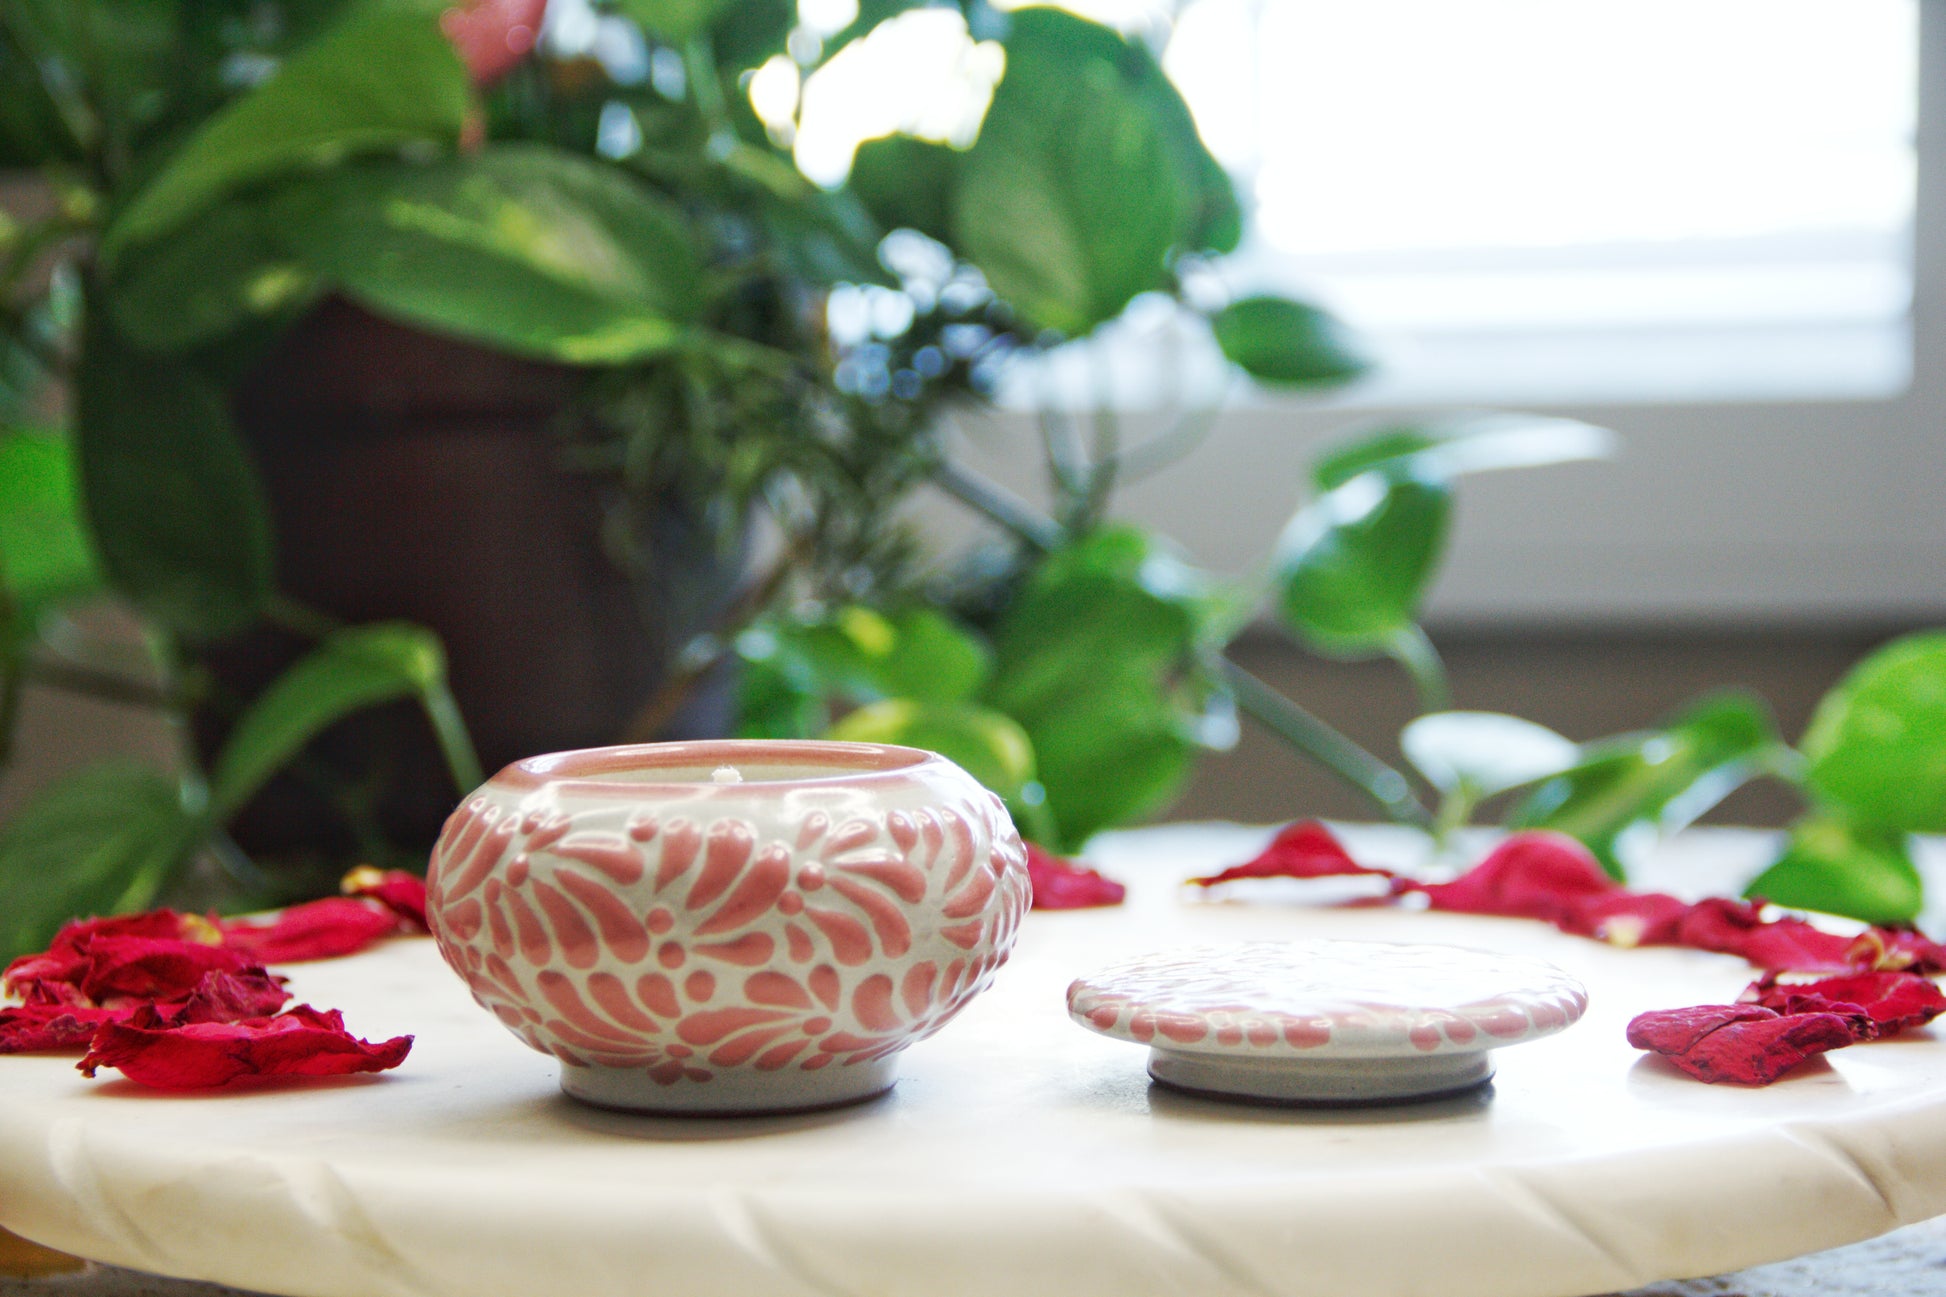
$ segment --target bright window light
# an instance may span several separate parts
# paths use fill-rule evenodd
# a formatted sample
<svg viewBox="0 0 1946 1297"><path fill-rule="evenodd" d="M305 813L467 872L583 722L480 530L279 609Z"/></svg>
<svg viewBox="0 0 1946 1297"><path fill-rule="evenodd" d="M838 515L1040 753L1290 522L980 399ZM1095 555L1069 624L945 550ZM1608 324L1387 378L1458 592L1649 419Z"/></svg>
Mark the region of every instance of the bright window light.
<svg viewBox="0 0 1946 1297"><path fill-rule="evenodd" d="M1182 10L1164 57L1213 151L1236 176L1255 213L1248 244L1222 271L1237 290L1267 287L1317 294L1378 339L1389 365L1366 399L1641 400L1892 395L1908 382L1918 0L1365 0L1194 0Z"/></svg>
<svg viewBox="0 0 1946 1297"><path fill-rule="evenodd" d="M848 174L853 154L863 140L900 132L966 147L972 143L1004 68L1004 51L995 41L975 42L958 11L920 8L891 19L849 44L804 83L794 153L800 171L821 184L837 184Z"/></svg>

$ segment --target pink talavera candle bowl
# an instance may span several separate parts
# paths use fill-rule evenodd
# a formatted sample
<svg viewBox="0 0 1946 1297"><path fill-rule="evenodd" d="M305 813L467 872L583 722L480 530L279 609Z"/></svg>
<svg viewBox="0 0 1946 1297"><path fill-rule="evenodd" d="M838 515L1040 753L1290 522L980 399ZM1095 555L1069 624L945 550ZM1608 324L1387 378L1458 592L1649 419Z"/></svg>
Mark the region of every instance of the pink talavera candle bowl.
<svg viewBox="0 0 1946 1297"><path fill-rule="evenodd" d="M857 1101L892 1085L899 1051L940 1028L987 984L1008 953L1031 897L1022 844L1001 802L945 757L911 748L836 742L735 740L590 749L531 758L508 766L462 802L433 848L428 915L441 952L479 1001L527 1045L561 1060L564 1091L599 1106L691 1114L797 1110Z"/></svg>

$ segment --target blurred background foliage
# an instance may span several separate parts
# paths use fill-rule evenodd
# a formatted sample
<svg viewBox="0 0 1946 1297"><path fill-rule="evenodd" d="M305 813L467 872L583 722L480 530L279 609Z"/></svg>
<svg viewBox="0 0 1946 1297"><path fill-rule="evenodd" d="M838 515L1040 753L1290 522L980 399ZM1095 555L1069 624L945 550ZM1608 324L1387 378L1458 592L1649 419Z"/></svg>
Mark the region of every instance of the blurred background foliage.
<svg viewBox="0 0 1946 1297"><path fill-rule="evenodd" d="M1809 810L1756 888L1774 899L1898 923L1921 904L1906 835L1946 831L1946 636L1911 636L1857 668L1792 748L1755 697L1718 695L1641 731L1580 746L1519 718L1458 711L1419 617L1466 476L1607 455L1607 433L1566 421L1495 415L1352 430L1316 463L1301 506L1248 581L1197 572L1163 539L1113 520L1116 487L1167 468L1208 430L1208 409L1147 441L1127 443L1111 402L1040 419L1051 509L1034 508L954 461L941 414L988 398L1006 367L1097 331L1138 299L1166 299L1253 382L1302 393L1348 382L1368 364L1355 339L1315 305L1276 296L1229 299L1208 269L1236 246L1247 215L1149 46L1062 10L875 0L803 11L791 0L580 0L573 41L530 0L0 0L0 166L39 173L39 209L0 222L0 750L28 681L149 705L176 719L183 738L176 770L105 764L58 783L0 828L0 955L33 946L66 917L196 895L239 906L291 899L327 873L247 855L227 830L269 781L354 711L414 699L457 796L483 776L434 630L404 623L350 625L279 590L276 530L232 407L236 389L289 329L330 298L415 328L575 371L574 397L547 430L560 471L600 482L608 512L588 542L637 579L670 561L645 519L679 500L742 574L654 692L612 719L615 740L655 738L699 685L736 664L737 732L910 743L947 752L1005 798L1026 834L1059 851L1165 808L1200 753L1229 743L1246 716L1364 792L1374 813L1445 836L1483 811L1576 834L1618 875L1649 844L1754 777L1801 787ZM859 44L916 19L962 49L961 113L864 141L845 180L808 179L790 148L811 80ZM1317 654L1396 660L1426 713L1402 735L1403 766L1366 751L1225 656L1240 631L1265 619ZM310 647L266 688L239 696L209 664L222 645L268 623ZM947 558L925 553L901 511L922 487L942 491L987 524L981 543ZM144 651L107 665L77 650L76 611L107 597L140 612ZM390 840L361 825L359 855L421 866L426 842ZM213 752L190 741L191 720L215 712L228 733Z"/></svg>

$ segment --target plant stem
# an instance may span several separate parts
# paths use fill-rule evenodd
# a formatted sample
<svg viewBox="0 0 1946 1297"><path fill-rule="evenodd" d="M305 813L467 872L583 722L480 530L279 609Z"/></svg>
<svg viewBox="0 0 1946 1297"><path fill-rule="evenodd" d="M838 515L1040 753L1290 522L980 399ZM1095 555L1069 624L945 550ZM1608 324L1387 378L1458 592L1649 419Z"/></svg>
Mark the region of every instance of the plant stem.
<svg viewBox="0 0 1946 1297"><path fill-rule="evenodd" d="M627 725L620 740L625 743L654 742L699 681L728 655L737 636L776 596L802 559L801 544L792 544L764 577L745 588L716 620L711 628L693 639L668 674Z"/></svg>
<svg viewBox="0 0 1946 1297"><path fill-rule="evenodd" d="M1242 711L1289 744L1365 794L1390 820L1422 827L1431 824L1431 817L1412 792L1405 776L1275 689L1226 657L1222 660L1225 676Z"/></svg>
<svg viewBox="0 0 1946 1297"><path fill-rule="evenodd" d="M709 130L709 145L719 160L735 143L735 127L729 113L714 61L713 51L707 34L699 34L684 45L681 54L686 78L698 110Z"/></svg>
<svg viewBox="0 0 1946 1297"><path fill-rule="evenodd" d="M1035 512L1032 507L996 483L943 459L932 468L931 480L941 489L1038 550L1051 552L1065 540L1065 533L1059 525Z"/></svg>
<svg viewBox="0 0 1946 1297"><path fill-rule="evenodd" d="M1425 827L1432 817L1413 795L1406 778L1337 730L1225 656L1221 665L1240 709L1292 746L1368 796L1390 820ZM1062 539L1061 529L999 486L942 460L934 469L934 481L951 494L1035 548L1051 551Z"/></svg>
<svg viewBox="0 0 1946 1297"><path fill-rule="evenodd" d="M24 665L18 650L7 652L0 664L0 767L4 767L11 758L18 719L23 685Z"/></svg>
<svg viewBox="0 0 1946 1297"><path fill-rule="evenodd" d="M1221 398L1214 402L1188 411L1166 430L1126 450L1120 457L1120 475L1124 482L1140 480L1174 464L1198 447L1208 436L1222 410Z"/></svg>
<svg viewBox="0 0 1946 1297"><path fill-rule="evenodd" d="M1109 388L1105 378L1098 382L1097 403L1094 412L1094 438L1086 494L1075 518L1070 521L1069 532L1080 534L1093 530L1105 516L1119 474L1120 462L1121 431L1119 417L1109 402Z"/></svg>
<svg viewBox="0 0 1946 1297"><path fill-rule="evenodd" d="M464 796L485 781L477 753L455 699L443 681L421 692L421 702L451 775L460 794Z"/></svg>
<svg viewBox="0 0 1946 1297"><path fill-rule="evenodd" d="M1445 711L1451 706L1451 691L1444 665L1436 649L1421 627L1415 624L1393 637L1386 650L1408 674L1417 692L1421 711L1425 713Z"/></svg>

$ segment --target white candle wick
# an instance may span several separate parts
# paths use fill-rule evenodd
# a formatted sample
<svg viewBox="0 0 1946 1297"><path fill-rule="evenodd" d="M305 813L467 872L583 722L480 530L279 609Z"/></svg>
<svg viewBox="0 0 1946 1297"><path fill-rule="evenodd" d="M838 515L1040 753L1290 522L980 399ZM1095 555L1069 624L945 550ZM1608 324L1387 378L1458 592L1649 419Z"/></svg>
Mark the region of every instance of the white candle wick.
<svg viewBox="0 0 1946 1297"><path fill-rule="evenodd" d="M728 765L716 767L712 774L713 782L720 785L740 784L744 780L741 774L735 767Z"/></svg>

